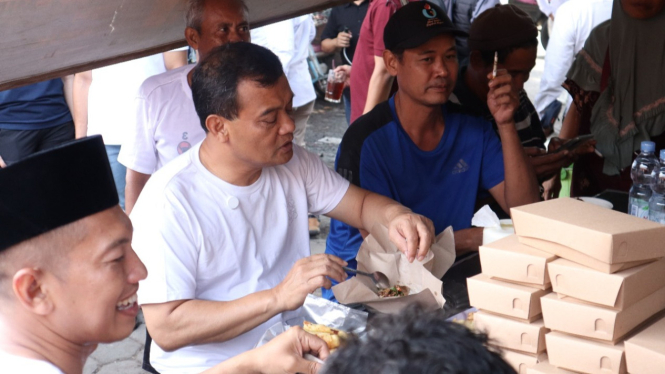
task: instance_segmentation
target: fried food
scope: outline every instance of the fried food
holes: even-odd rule
[[[320,324],[315,324],[308,321],[304,321],[304,331],[317,336],[326,342],[328,348],[332,351],[336,349],[345,342],[348,336],[346,332],[341,330],[336,329]]]
[[[394,286],[390,288],[385,288],[378,290],[378,294],[380,298],[394,297],[398,297],[407,296],[409,293],[409,288],[405,286],[397,285]]]

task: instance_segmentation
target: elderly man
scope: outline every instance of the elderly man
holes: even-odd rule
[[[129,126],[130,130],[118,156],[118,161],[127,168],[125,200],[126,212],[130,213],[150,175],[174,158],[188,150],[206,136],[199,123],[192,101],[190,85],[193,65],[188,65],[147,79],[140,88],[136,101],[136,121]],[[248,10],[243,0],[188,0],[185,37],[190,47],[196,50],[200,59],[204,59],[211,49],[225,43],[250,40],[248,17]]]
[[[488,121],[472,115],[448,100],[456,81],[458,68],[455,41],[455,35],[465,35],[453,25],[440,7],[426,1],[407,4],[397,11],[386,25],[384,36],[386,50],[383,55],[385,65],[398,82],[400,88],[395,95],[362,117],[345,133],[337,155],[336,166],[338,173],[350,179],[353,184],[392,198],[419,213],[432,219],[437,233],[452,225],[454,230],[458,255],[478,248],[478,243],[472,240],[471,221],[477,196],[480,191],[488,191],[506,211],[512,207],[538,201],[538,190],[536,180],[519,141],[513,117],[518,100],[511,90],[512,78],[503,71],[488,83],[487,104],[498,126],[499,138]],[[325,253],[341,257],[355,267],[355,259],[362,240],[361,233],[344,223],[333,219]],[[324,296],[333,297],[331,292],[324,290]]]
[[[133,244],[139,256],[147,265],[151,275],[143,282],[140,296],[147,327],[154,340],[151,349],[151,364],[162,374],[197,372],[252,348],[267,329],[301,306],[307,295],[320,287],[330,287],[330,279],[341,281],[346,278],[343,259],[323,254],[310,256],[307,213],[325,214],[366,231],[376,224],[386,225],[394,242],[411,261],[425,257],[434,237],[431,221],[389,199],[353,186],[331,170],[316,156],[293,144],[292,93],[277,56],[265,48],[247,43],[229,43],[214,51],[195,69],[192,80],[194,102],[206,139],[156,173],[147,184],[131,215],[135,230]]]
[[[47,152],[43,152],[0,171],[0,362],[4,373],[51,374],[80,374],[87,358],[100,342],[108,343],[122,339],[131,334],[138,311],[137,296],[138,282],[146,277],[146,269],[131,248],[132,229],[130,221],[120,208],[102,138],[98,136],[74,142]],[[213,368],[209,373],[305,372],[314,373],[319,365],[303,359],[303,353],[310,352],[325,359],[329,351],[323,341],[298,329],[293,329],[263,347],[235,358]]]

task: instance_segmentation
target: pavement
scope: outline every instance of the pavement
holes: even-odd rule
[[[147,373],[141,369],[144,348],[145,332],[145,325],[140,315],[140,325],[129,337],[122,341],[110,344],[101,344],[88,360],[84,368],[84,374],[142,374]],[[339,104],[331,104],[319,99],[309,120],[306,135],[306,149],[318,155],[332,169],[339,142],[347,128],[343,105]],[[545,52],[539,44],[537,63],[531,74],[529,81],[525,84],[525,88],[532,102],[539,88],[540,80],[544,66],[544,56]],[[325,241],[329,231],[330,219],[321,215],[321,233],[310,239],[310,243],[312,254],[323,253],[325,249]]]

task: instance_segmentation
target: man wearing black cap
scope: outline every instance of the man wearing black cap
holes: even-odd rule
[[[398,81],[399,89],[393,97],[359,119],[347,130],[340,145],[336,162],[336,170],[357,185],[390,197],[433,220],[437,234],[452,225],[456,233],[456,244],[459,253],[479,245],[467,237],[478,192],[486,189],[506,209],[538,200],[537,183],[520,143],[513,120],[513,113],[517,105],[517,98],[510,88],[512,78],[503,72],[489,83],[488,105],[498,125],[499,141],[490,123],[483,119],[466,114],[460,106],[447,102],[457,79],[458,64],[454,36],[460,34],[440,8],[428,2],[409,3],[396,12],[385,27],[384,38],[386,48],[383,57],[388,70]],[[355,266],[355,259],[362,237],[358,231],[338,221],[333,221],[325,253],[335,254]],[[325,296],[332,297],[331,292],[324,292]]]
[[[572,162],[571,154],[567,151],[545,155],[544,147],[545,137],[537,111],[529,99],[523,87],[536,63],[538,30],[529,15],[514,5],[501,5],[486,11],[479,16],[471,26],[468,41],[470,52],[468,64],[460,68],[459,75],[451,101],[460,104],[467,110],[490,121],[496,130],[496,122],[487,104],[489,75],[493,72],[495,52],[498,58],[497,68],[505,70],[512,76],[513,91],[519,98],[519,105],[514,115],[514,122],[522,144],[526,149],[539,180],[543,182],[555,175],[562,167]]]
[[[126,338],[132,331],[138,311],[137,294],[138,282],[147,276],[146,268],[131,248],[132,227],[128,218],[120,208],[112,174],[101,136],[76,141],[46,152],[39,153],[0,170],[0,362],[2,373],[51,374],[80,374],[86,360],[99,343],[109,343]],[[328,354],[327,346],[322,340],[299,329],[293,329],[262,347],[212,368],[211,373],[252,373],[270,371],[315,373],[319,365],[305,359],[301,355],[309,351],[325,360]]]

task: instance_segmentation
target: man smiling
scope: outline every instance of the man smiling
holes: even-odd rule
[[[336,171],[356,185],[394,199],[417,212],[432,219],[437,233],[452,225],[458,254],[478,248],[468,235],[478,191],[486,190],[506,209],[538,200],[538,190],[534,174],[527,161],[514,125],[513,114],[517,105],[517,98],[511,90],[511,76],[503,72],[489,83],[488,105],[498,125],[500,142],[488,121],[466,114],[460,106],[448,102],[456,81],[458,66],[454,35],[464,34],[455,28],[442,10],[434,4],[424,1],[409,4],[398,10],[388,23],[384,32],[385,51],[383,57],[387,69],[397,80],[400,89],[393,97],[356,121],[344,135],[336,160]],[[353,266],[362,238],[360,231],[333,219],[325,253],[339,256]],[[324,296],[333,297],[331,292],[324,290]]]
[[[50,151],[37,154],[0,171],[0,363],[4,374],[80,374],[87,358],[100,343],[110,343],[127,337],[132,331],[138,311],[137,296],[138,282],[146,277],[146,269],[131,248],[132,225],[120,208],[102,138],[98,136],[76,141]],[[315,373],[320,365],[302,358],[308,351],[324,360],[328,355],[327,345],[322,340],[295,327],[265,345],[212,368],[205,374],[272,373]]]

